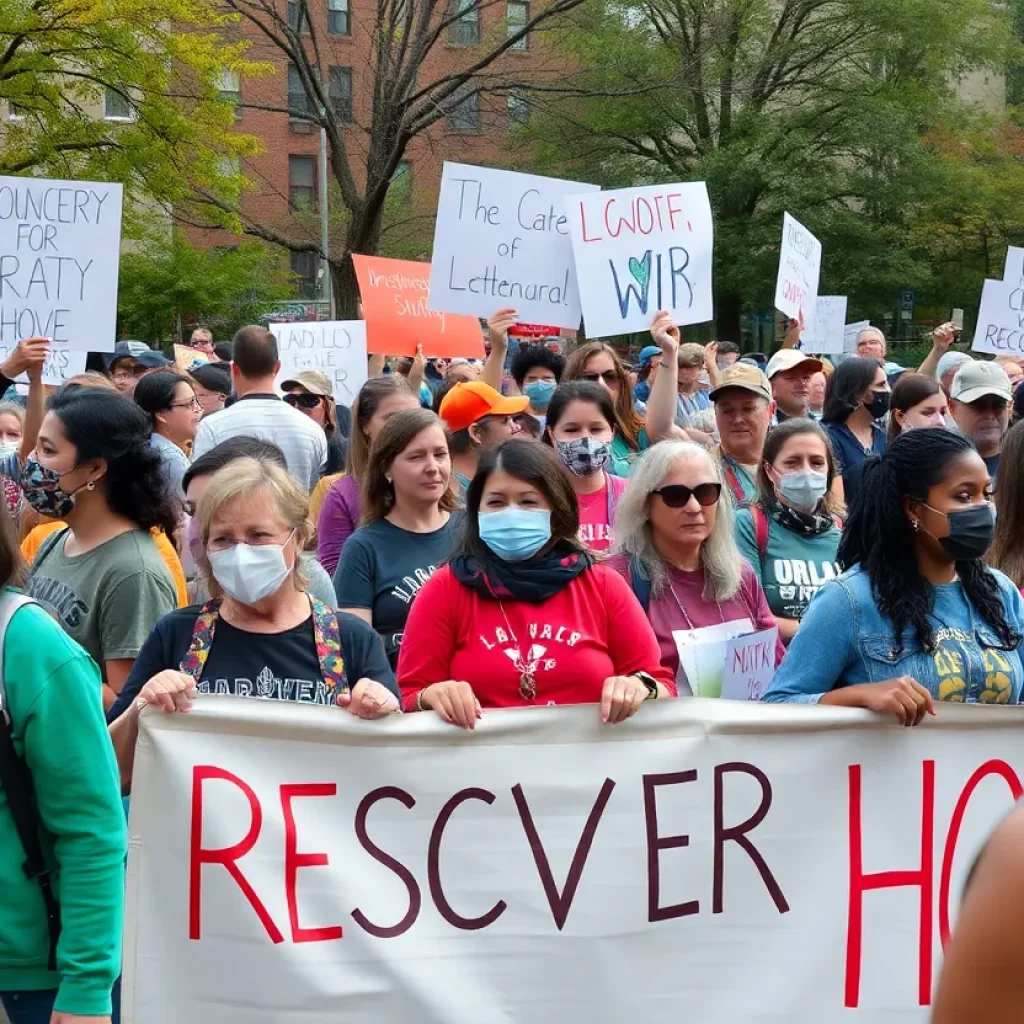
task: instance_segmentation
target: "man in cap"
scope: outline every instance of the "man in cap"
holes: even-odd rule
[[[281,384],[285,403],[307,416],[324,430],[328,446],[327,462],[324,475],[339,473],[344,469],[347,450],[346,433],[339,426],[339,409],[335,403],[331,381],[325,373],[306,369]]]
[[[131,397],[140,378],[148,373],[173,366],[173,362],[158,352],[151,349],[147,344],[137,341],[124,341],[117,343],[113,356],[108,363],[107,369],[116,389],[122,394]]]
[[[724,477],[737,504],[749,504],[756,499],[756,476],[768,430],[776,409],[769,380],[762,371],[741,361],[729,367],[720,374],[718,386],[709,394],[715,408],[716,423],[721,441],[716,453],[721,463]]]
[[[781,422],[790,418],[809,418],[812,381],[815,374],[822,371],[823,365],[820,360],[795,349],[781,349],[773,355],[767,365],[765,374],[770,382],[773,398],[777,406],[776,421]]]
[[[961,367],[954,378],[950,393],[950,412],[959,430],[974,443],[993,479],[997,474],[1003,438],[1008,428],[1013,394],[1005,370],[997,363],[972,360]]]
[[[649,399],[650,394],[661,360],[661,348],[657,345],[650,345],[643,348],[639,355],[638,365],[640,373],[640,378],[634,389],[634,396],[638,402],[645,404]]]
[[[488,448],[495,448],[517,432],[517,426],[511,418],[526,410],[530,400],[527,396],[505,397],[483,381],[455,383],[439,403],[439,415],[451,432],[449,445],[455,474],[463,495],[476,472],[482,450]]]

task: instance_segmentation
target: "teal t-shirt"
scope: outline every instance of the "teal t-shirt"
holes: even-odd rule
[[[750,562],[766,595],[770,609],[776,617],[800,620],[813,596],[823,584],[839,575],[836,558],[841,532],[837,527],[816,536],[800,535],[774,521],[769,514],[767,546],[763,558],[758,548],[752,512],[749,508],[739,508],[735,514],[735,536],[741,555]]]
[[[610,456],[607,471],[614,476],[628,478],[635,462],[639,455],[650,447],[650,442],[645,428],[640,431],[638,438],[639,446],[639,452],[631,450],[620,434],[617,433],[610,445]]]

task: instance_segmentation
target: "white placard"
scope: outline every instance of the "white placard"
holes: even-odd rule
[[[702,323],[713,319],[713,219],[706,185],[704,181],[650,186],[572,196],[566,202],[585,327],[590,338],[647,330],[659,308],[669,310],[676,325]]]
[[[42,384],[49,386],[61,386],[68,378],[84,373],[88,355],[87,353],[53,345],[43,367]],[[0,364],[8,358],[16,345],[0,345]],[[16,379],[19,392],[27,393],[27,375],[23,373]]]
[[[815,316],[822,254],[821,243],[811,232],[789,214],[785,213],[775,300],[775,307],[793,320],[803,319],[805,326],[810,326]]]
[[[349,406],[367,378],[367,359],[366,326],[363,320],[293,323],[272,323],[268,327],[277,339],[281,371],[278,377],[279,383],[304,370],[315,370],[325,373],[332,382],[336,403]]]
[[[677,674],[677,685],[680,695],[691,693],[697,697],[720,698],[725,669],[727,642],[731,638],[752,632],[755,626],[748,617],[703,627],[672,631],[681,668]]]
[[[0,176],[0,345],[11,347],[20,340],[34,336],[51,338],[56,348],[78,351],[112,352],[115,347],[122,197],[122,185],[116,184]]]
[[[1008,249],[1004,269],[1004,281],[1010,281],[1019,282],[1024,279],[1024,248],[1010,246]]]
[[[564,203],[565,196],[599,190],[599,186],[495,169],[444,162],[435,229],[428,301],[431,309],[488,318],[500,308],[515,308],[522,321],[575,329],[580,326],[581,308]]]
[[[985,280],[977,323],[971,350],[1001,355],[1024,355],[1024,279],[1010,279],[1005,281]]]
[[[861,332],[870,328],[872,323],[868,320],[864,320],[845,325],[844,332],[844,352],[852,353],[856,351],[857,340]]]
[[[776,654],[779,632],[778,626],[732,638],[726,643],[725,669],[720,696],[726,699],[746,701],[760,701],[767,690],[776,669]]]
[[[847,312],[848,301],[846,296],[822,296],[818,295],[815,315],[809,329],[805,329],[801,334],[804,351],[815,354],[831,354],[842,353],[845,349],[845,320]]]
[[[1024,708],[944,703],[917,729],[862,710],[692,699],[648,701],[628,723],[602,726],[597,706],[485,710],[474,731],[456,730],[430,712],[366,723],[336,709],[269,700],[201,695],[190,715],[142,711],[131,798],[122,1014],[123,1024],[427,1024],[624,1024],[710,1024],[926,1024],[946,934],[955,925],[967,875],[987,837],[1022,793]]]

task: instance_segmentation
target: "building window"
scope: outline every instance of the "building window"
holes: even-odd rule
[[[315,162],[314,157],[301,155],[289,155],[289,205],[291,210],[307,210],[315,207]]]
[[[309,16],[308,7],[304,0],[287,0],[287,21],[288,27],[294,31],[308,34],[310,30],[309,25]]]
[[[474,134],[480,131],[480,118],[479,97],[477,93],[470,93],[461,100],[448,112],[446,121],[448,132],[455,134]]]
[[[291,252],[290,257],[291,272],[298,278],[297,284],[302,298],[307,299],[314,299],[318,297],[318,281],[319,261],[315,252]]]
[[[289,116],[293,118],[303,118],[309,115],[311,110],[311,105],[298,69],[293,65],[289,65],[287,75]]]
[[[465,46],[474,45],[480,42],[480,19],[479,0],[450,0],[449,8],[450,16],[458,15],[456,20],[449,26],[448,39],[450,45]]]
[[[511,130],[529,124],[531,113],[531,106],[529,102],[520,96],[510,94],[507,98],[507,105],[508,125]]]
[[[351,33],[350,23],[349,0],[328,0],[328,32],[334,35],[347,36]]]
[[[332,108],[337,119],[343,123],[350,123],[353,118],[352,87],[352,71],[349,67],[330,66],[329,71],[329,97]]]
[[[530,4],[524,0],[507,0],[506,7],[506,36],[510,37],[523,29],[529,21],[530,15]],[[526,51],[528,47],[528,35],[524,35],[508,48],[517,51]]]
[[[104,120],[131,120],[133,116],[130,103],[125,95],[120,91],[107,87],[105,92],[104,105]]]
[[[239,71],[225,68],[217,75],[217,84],[220,99],[233,104],[237,108],[241,102],[240,81]]]

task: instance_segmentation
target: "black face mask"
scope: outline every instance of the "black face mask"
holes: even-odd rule
[[[995,524],[994,508],[990,502],[963,510],[946,513],[942,513],[930,506],[924,506],[946,517],[949,524],[949,535],[938,539],[939,544],[956,560],[965,560],[981,558],[989,548],[993,539]]]
[[[889,392],[873,392],[871,401],[864,404],[873,419],[877,420],[882,418],[889,412],[891,395]]]

